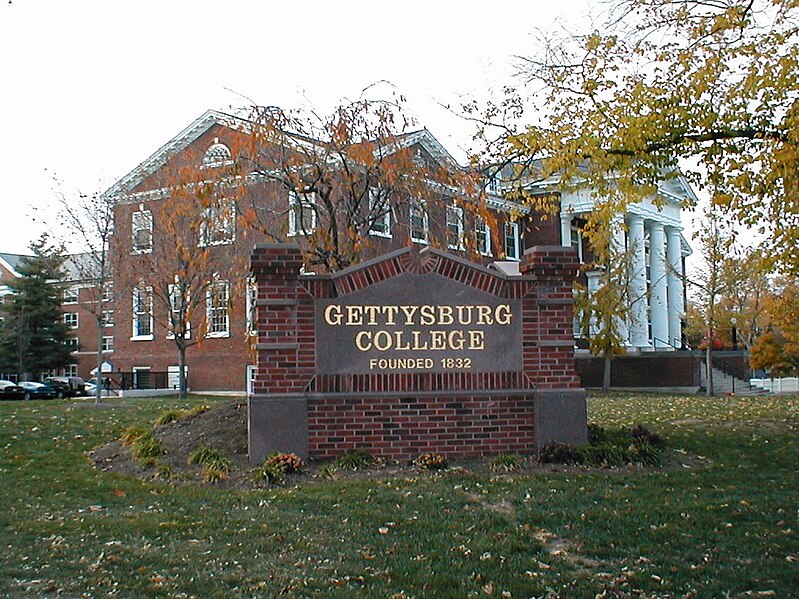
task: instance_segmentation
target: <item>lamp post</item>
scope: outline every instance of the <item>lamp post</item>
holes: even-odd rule
[[[737,331],[736,327],[737,323],[737,319],[733,316],[730,321],[732,326],[731,330],[732,340],[732,347],[735,352],[738,348],[737,335]]]

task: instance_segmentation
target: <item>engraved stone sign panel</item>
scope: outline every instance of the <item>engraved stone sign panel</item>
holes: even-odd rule
[[[316,312],[316,333],[317,373],[322,374],[360,374],[424,372],[488,372],[517,371],[522,369],[521,300],[500,298],[434,273],[403,273],[397,276],[333,300],[319,300]]]

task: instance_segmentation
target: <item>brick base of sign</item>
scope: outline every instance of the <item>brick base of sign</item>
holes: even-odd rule
[[[303,258],[298,247],[263,244],[255,247],[251,265],[257,288],[257,366],[249,408],[250,460],[259,461],[274,451],[294,452],[306,458],[329,459],[358,448],[389,459],[411,459],[427,451],[454,458],[502,453],[535,454],[548,442],[585,443],[587,434],[585,394],[575,370],[572,325],[572,284],[578,269],[573,249],[547,245],[529,249],[519,264],[519,275],[506,275],[429,247],[418,252],[407,248],[331,275],[299,276]]]
[[[304,458],[309,457],[308,444],[307,409],[307,401],[305,397],[288,395],[279,397],[251,396],[248,400],[248,453],[251,462],[258,462],[275,452],[294,453]]]
[[[535,455],[542,446],[552,441],[566,442],[578,445],[586,442],[586,404],[583,390],[568,390],[484,393],[415,395],[403,397],[390,395],[380,397],[340,394],[325,394],[278,399],[254,396],[250,399],[250,460],[258,462],[275,451],[294,452],[304,458],[331,459],[353,450],[363,450],[377,456],[395,460],[409,460],[425,452],[440,454],[452,459],[509,453]]]

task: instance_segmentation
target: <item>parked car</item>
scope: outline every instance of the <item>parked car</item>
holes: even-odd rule
[[[108,396],[116,395],[116,392],[111,389],[111,379],[104,377],[99,380],[99,382],[102,386],[101,391],[101,395]],[[96,396],[96,388],[98,384],[98,379],[97,377],[93,377],[85,381],[85,388],[87,396]]]
[[[0,380],[0,399],[22,399],[24,396],[24,391],[22,387],[13,382],[6,380]]]
[[[56,397],[60,399],[65,397],[86,396],[85,384],[82,378],[76,377],[57,376],[44,379],[43,383],[55,390]]]
[[[57,395],[56,390],[52,387],[39,382],[25,381],[18,384],[24,391],[23,399],[27,400],[36,399],[54,399]]]

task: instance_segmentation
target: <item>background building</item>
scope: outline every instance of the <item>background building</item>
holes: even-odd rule
[[[181,293],[203,286],[203,292],[185,310],[185,370],[191,390],[245,391],[254,370],[254,306],[247,268],[252,247],[258,241],[275,241],[275,232],[255,226],[244,210],[248,205],[267,209],[278,224],[277,234],[298,244],[308,243],[320,223],[312,198],[292,192],[261,173],[232,170],[233,156],[247,141],[249,122],[223,113],[207,111],[103,194],[114,203],[115,230],[111,246],[116,280],[101,291],[107,306],[101,319],[103,368],[119,387],[177,387],[180,366],[173,318],[181,305],[177,282],[190,275],[199,277]],[[473,212],[449,198],[446,186],[430,187],[430,194],[440,195],[435,203],[427,198],[392,206],[370,224],[361,259],[410,245],[422,247],[429,244],[513,272],[525,249],[538,245],[573,246],[582,263],[590,263],[590,252],[580,230],[596,201],[590,190],[560,192],[556,180],[527,185],[528,193],[554,196],[558,214],[545,216],[505,197],[509,184],[496,176],[483,180],[487,213]],[[630,251],[630,317],[624,328],[629,350],[665,350],[681,348],[685,297],[682,279],[685,258],[691,251],[681,232],[680,206],[695,197],[687,182],[678,176],[662,183],[657,197],[634,205],[618,221],[617,242]],[[98,362],[96,307],[98,290],[77,255],[65,263],[69,281],[64,288],[63,317],[73,331],[75,363],[64,373],[90,378]],[[429,131],[425,129],[399,136],[395,147],[413,152],[414,162],[450,167],[456,162]],[[191,265],[171,282],[171,268],[185,241],[188,261],[203,257],[202,265]],[[14,275],[19,256],[0,253],[0,282]],[[189,206],[201,220],[179,220],[180,206]],[[586,269],[583,276],[589,291],[597,285],[597,272]],[[155,278],[167,277],[166,296],[160,304]],[[194,179],[175,180],[188,170],[192,170]],[[245,180],[244,190],[233,191],[235,181]],[[213,182],[215,195],[208,201],[209,182]],[[188,203],[177,197],[188,193]]]

